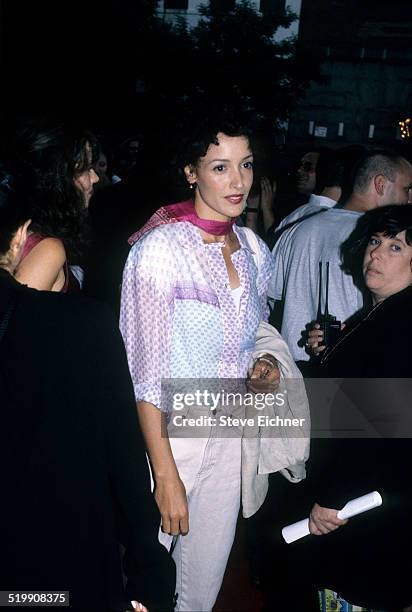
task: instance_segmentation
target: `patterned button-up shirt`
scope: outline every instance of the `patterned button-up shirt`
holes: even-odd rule
[[[226,266],[222,253],[222,242],[205,244],[198,229],[187,221],[156,228],[144,235],[131,249],[123,273],[120,325],[126,347],[136,399],[149,402],[167,412],[169,407],[161,404],[161,380],[167,378],[242,378],[246,376],[251,354],[254,348],[257,328],[261,320],[267,320],[268,313],[266,295],[272,267],[272,257],[264,242],[258,238],[261,254],[257,258],[248,242],[244,229],[233,225],[241,247],[231,257],[243,289],[238,312],[232,295]]]

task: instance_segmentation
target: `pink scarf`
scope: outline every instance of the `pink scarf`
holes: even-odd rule
[[[189,200],[175,204],[162,207],[157,210],[142,228],[130,236],[128,242],[131,246],[140,239],[145,233],[158,226],[178,222],[187,221],[200,228],[209,234],[214,235],[225,235],[230,232],[234,223],[235,219],[226,222],[202,219],[196,213],[192,200]]]

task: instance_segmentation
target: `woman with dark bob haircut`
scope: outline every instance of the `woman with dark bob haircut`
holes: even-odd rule
[[[23,172],[30,187],[34,203],[29,235],[15,276],[20,282],[37,289],[66,292],[72,289],[78,289],[78,283],[69,266],[81,255],[83,247],[88,204],[93,192],[93,185],[99,180],[92,166],[98,156],[98,144],[93,134],[84,130],[61,124],[49,126],[27,126],[19,130],[12,155]]]
[[[255,347],[258,326],[268,316],[266,292],[271,272],[271,257],[267,246],[248,229],[236,226],[235,220],[243,211],[253,179],[253,155],[249,130],[243,124],[223,118],[205,117],[188,139],[181,160],[181,168],[193,196],[185,201],[160,208],[129,240],[132,245],[123,273],[120,325],[127,349],[141,425],[145,436],[155,484],[154,494],[162,517],[161,541],[171,550],[177,566],[177,611],[212,610],[219,591],[234,537],[240,502],[241,468],[241,439],[238,431],[236,437],[224,438],[210,409],[204,402],[193,407],[193,416],[211,418],[200,431],[186,430],[187,438],[177,427],[173,432],[173,401],[162,393],[162,380],[167,379],[197,379],[201,385],[201,379],[245,379]],[[262,376],[279,377],[275,358],[267,355],[256,360],[254,370],[262,368]],[[163,427],[169,420],[169,430]]]
[[[285,566],[286,590],[293,578],[295,590],[300,582],[313,592],[319,587],[333,588],[351,603],[379,610],[411,610],[412,594],[410,583],[410,552],[412,548],[412,456],[411,447],[412,429],[411,408],[412,386],[412,205],[390,205],[366,212],[360,219],[354,231],[342,246],[343,264],[346,270],[351,272],[367,293],[366,306],[349,320],[340,338],[334,346],[325,350],[321,344],[323,337],[319,327],[309,333],[309,343],[317,354],[324,351],[319,368],[321,377],[337,380],[336,393],[331,404],[329,439],[313,439],[307,481],[310,492],[306,509],[302,504],[301,517],[309,516],[309,529],[313,535],[287,546],[290,564]],[[379,492],[383,501],[382,506],[346,521],[337,518],[337,512],[350,500],[375,490]],[[299,599],[300,610],[314,610]],[[295,571],[300,566],[300,575]]]
[[[322,370],[326,368],[331,375],[360,377],[371,376],[409,376],[409,359],[395,358],[390,352],[388,343],[392,341],[396,342],[396,356],[410,351],[404,341],[399,345],[399,338],[394,338],[393,329],[401,321],[407,328],[406,320],[401,317],[404,311],[409,318],[412,289],[412,205],[389,205],[369,211],[360,218],[355,229],[341,247],[343,269],[353,276],[355,282],[364,293],[365,308],[349,319],[341,338],[335,346],[327,350],[321,361]],[[309,344],[317,355],[326,349],[322,344],[322,330],[316,329],[309,333]],[[391,333],[385,335],[385,342],[373,334],[376,320],[382,325],[390,325]],[[355,343],[358,348],[352,353],[351,360],[347,359],[348,351],[354,348]],[[369,359],[372,354],[380,359]],[[389,321],[391,316],[397,321]]]

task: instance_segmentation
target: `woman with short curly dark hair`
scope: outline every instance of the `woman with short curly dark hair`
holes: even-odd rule
[[[14,153],[15,158],[22,170],[27,176],[34,202],[32,221],[29,230],[29,236],[16,273],[16,278],[21,282],[36,289],[66,292],[79,286],[68,264],[81,254],[85,239],[85,228],[88,204],[93,192],[93,185],[99,180],[92,166],[98,155],[98,144],[96,138],[88,131],[61,124],[46,127],[32,126],[26,127],[19,132]]]

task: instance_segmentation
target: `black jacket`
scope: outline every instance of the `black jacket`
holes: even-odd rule
[[[335,396],[330,416],[331,440],[312,444],[313,454],[309,467],[309,477],[314,471],[320,476],[318,486],[318,502],[328,507],[338,508],[351,498],[376,488],[388,493],[388,505],[390,499],[398,499],[403,490],[402,499],[410,505],[412,499],[408,474],[412,467],[411,441],[412,437],[412,362],[411,358],[412,336],[412,288],[408,287],[368,311],[360,313],[347,328],[342,338],[322,359],[320,374],[323,378],[340,378],[339,386],[340,392]],[[316,456],[318,447],[324,448],[329,468],[324,470],[326,458]],[[360,428],[363,421],[366,425],[364,432]],[[316,469],[310,467],[316,463]]]
[[[408,378],[412,376],[412,327],[411,323],[412,303],[412,286],[389,297],[373,308],[361,311],[351,318],[339,341],[325,356],[322,360],[321,369],[321,375],[325,377],[336,377],[403,378]]]
[[[411,604],[409,551],[412,544],[412,500],[411,485],[412,463],[412,361],[410,356],[412,343],[412,288],[408,288],[388,298],[372,310],[362,313],[351,322],[342,338],[321,362],[320,377],[338,379],[338,392],[331,403],[329,439],[313,439],[307,473],[307,484],[311,504],[316,501],[322,506],[339,509],[349,500],[377,489],[383,497],[383,506],[351,519],[348,525],[326,536],[303,539],[297,551],[308,556],[318,574],[319,584],[331,586],[342,593],[349,601],[380,609],[395,605],[404,606]],[[370,427],[362,431],[362,418]]]
[[[151,610],[171,610],[175,581],[175,568],[172,560],[157,538],[160,519],[150,488],[149,477],[143,442],[138,426],[134,396],[122,340],[113,316],[101,305],[81,297],[41,292],[18,285],[10,275],[0,269],[0,322],[11,297],[17,303],[0,346],[0,478],[2,494],[0,509],[0,590],[70,590],[71,610],[125,610],[132,598],[142,602]],[[128,582],[124,589],[119,550],[119,541],[125,546],[124,568]]]

